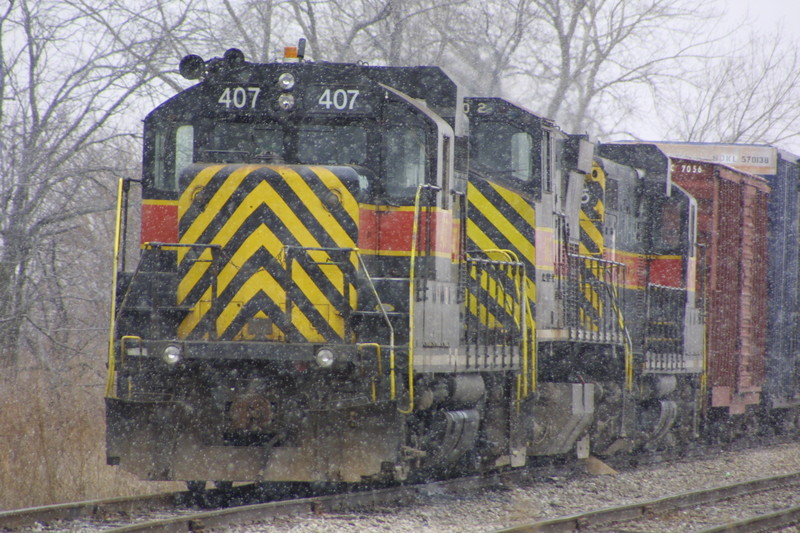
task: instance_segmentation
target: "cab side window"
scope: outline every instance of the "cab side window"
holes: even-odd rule
[[[485,174],[503,178],[512,178],[526,183],[534,181],[536,176],[533,166],[533,153],[534,141],[531,134],[507,123],[492,121],[476,123],[472,129],[473,139],[472,152],[471,156],[478,170]]]
[[[414,125],[405,125],[389,128],[384,134],[384,142],[383,157],[386,180],[386,192],[391,195],[399,195],[404,196],[413,195],[419,185],[424,184],[428,170],[426,144],[426,134],[423,127]]]
[[[157,131],[154,137],[153,156],[153,181],[155,188],[166,191],[178,191],[179,177],[184,168],[193,163],[194,157],[194,128],[190,125],[182,125],[178,127]]]

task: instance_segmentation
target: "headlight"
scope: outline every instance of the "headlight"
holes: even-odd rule
[[[322,348],[315,354],[315,359],[318,365],[322,368],[330,368],[334,363],[336,357],[333,351],[327,348]]]
[[[281,94],[278,99],[278,104],[280,108],[287,111],[293,108],[295,103],[294,95],[289,94]]]
[[[279,76],[278,80],[278,84],[281,89],[286,90],[291,90],[295,84],[295,78],[291,73],[285,72]]]
[[[182,360],[181,348],[176,345],[168,345],[164,350],[162,358],[167,364],[172,365],[176,364]]]

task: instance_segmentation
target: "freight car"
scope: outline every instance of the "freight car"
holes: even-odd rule
[[[279,63],[252,64],[236,49],[208,61],[189,55],[180,63],[183,76],[201,81],[157,107],[145,118],[141,213],[141,253],[134,272],[124,268],[129,181],[120,184],[115,276],[106,396],[108,460],[144,479],[222,482],[364,482],[525,465],[531,458],[576,453],[579,457],[686,442],[704,428],[707,362],[703,348],[707,302],[696,295],[698,202],[687,184],[674,179],[668,157],[656,147],[594,147],[585,136],[565,134],[555,123],[499,98],[462,98],[460,87],[436,67],[381,67],[304,61],[301,45]],[[649,150],[650,159],[630,154]]]
[[[767,292],[766,313],[766,346],[765,359],[757,363],[762,367],[760,379],[756,381],[761,387],[761,404],[772,418],[781,426],[796,427],[796,414],[792,412],[800,400],[800,377],[798,373],[798,318],[800,311],[798,288],[799,265],[798,261],[800,217],[798,186],[800,182],[800,164],[797,156],[770,146],[760,145],[713,143],[692,143],[658,142],[659,148],[675,159],[687,159],[720,164],[742,172],[760,176],[765,179],[771,190],[768,199],[768,226],[759,228],[755,236],[758,249],[754,251],[757,259],[766,265]]]

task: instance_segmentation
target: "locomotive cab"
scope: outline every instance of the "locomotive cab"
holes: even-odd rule
[[[207,61],[187,57],[181,70],[203,80],[156,108],[145,120],[141,228],[142,255],[135,273],[119,273],[107,402],[109,460],[149,479],[360,481],[364,477],[396,475],[392,465],[405,465],[402,450],[406,443],[401,410],[413,411],[415,373],[451,370],[451,347],[459,344],[460,297],[458,223],[466,180],[455,170],[455,129],[462,128],[456,86],[436,67],[398,69],[309,62],[250,64],[232,50],[224,58]],[[456,458],[474,441],[473,437],[448,452]],[[474,425],[474,415],[457,423]],[[270,454],[266,467],[258,456]]]

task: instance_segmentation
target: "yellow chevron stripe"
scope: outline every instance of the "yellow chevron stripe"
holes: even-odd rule
[[[468,296],[468,307],[471,314],[479,319],[480,323],[490,328],[494,328],[498,322],[495,318],[493,314],[489,312],[485,305],[477,303],[478,299],[473,293]]]
[[[295,283],[311,302],[314,302],[315,306],[321,314],[324,306],[330,309],[335,309],[326,296],[313,281],[308,274],[300,265],[296,265],[292,270]],[[316,331],[311,325],[310,321],[305,316],[299,308],[293,307],[293,312],[292,319],[299,331],[306,331],[304,332]],[[324,317],[331,327],[340,337],[344,336],[344,319],[336,313],[328,313]],[[313,338],[309,337],[308,340],[312,342],[324,340],[319,334],[317,338]],[[335,287],[341,292],[342,281]],[[343,276],[339,277],[343,280]]]
[[[535,211],[533,205],[528,202],[524,197],[508,189],[501,187],[493,183],[489,183],[492,187],[506,202],[509,206],[517,212],[522,219],[528,221],[532,226],[535,219]]]
[[[203,210],[181,236],[180,242],[184,244],[195,244],[202,234],[218,215],[220,210],[239,187],[241,183],[251,172],[260,167],[255,165],[246,165],[232,172],[205,206]],[[181,196],[179,204],[179,221],[188,209],[194,199],[198,187],[203,187],[202,183],[207,183],[222,166],[207,167],[198,174],[198,179],[193,180],[194,189],[190,186]],[[179,253],[179,261],[180,263],[187,252]]]
[[[225,246],[236,233],[249,216],[262,204],[268,205],[288,227],[290,227],[302,246],[309,247],[319,247],[318,243],[288,205],[279,196],[270,185],[265,182],[261,182],[255,187],[251,191],[225,222],[223,226],[211,240],[211,244]]]
[[[497,244],[493,242],[491,238],[486,235],[481,228],[470,219],[467,219],[467,234],[469,239],[475,242],[479,249],[483,250],[496,249],[500,247]]]
[[[321,246],[286,202],[265,182],[260,182],[247,196],[226,222],[211,242],[224,246],[233,237],[244,222],[261,204],[268,202],[273,211],[284,224],[289,227],[302,246],[313,248]],[[277,257],[282,253],[282,245],[273,234],[265,228],[255,239],[248,238],[246,242],[249,246],[242,245],[235,255],[245,259],[257,251],[256,240],[260,238],[262,243],[270,243],[268,251]],[[221,336],[235,318],[236,314],[230,305],[221,312],[217,322],[217,328]],[[298,285],[314,304],[331,305],[328,299],[315,300],[309,293],[323,294],[309,279],[309,283]],[[334,286],[342,293],[342,275],[340,269],[322,269],[322,271]],[[292,321],[301,322],[305,328],[298,331],[305,331],[307,336],[316,331],[305,316],[298,317],[296,308],[293,308]],[[232,259],[230,268],[226,264],[225,280],[220,289],[228,284],[235,274],[236,264],[241,264]],[[249,294],[248,300],[240,300],[238,292],[233,301],[247,301],[256,294]],[[323,340],[318,336],[311,340]],[[244,285],[250,285],[250,279]],[[298,268],[294,267],[296,273]],[[337,329],[341,332],[341,327]]]
[[[585,215],[583,211],[581,211],[580,220],[581,229],[593,243],[597,245],[601,254],[603,249],[602,242],[603,244],[603,237],[597,226],[590,221]],[[585,249],[584,244],[580,247]],[[582,254],[589,253],[581,251]]]
[[[241,265],[244,265],[250,257],[263,247],[269,253],[274,257],[283,263],[282,258],[282,253],[283,246],[279,239],[262,223],[256,230],[251,233],[220,271],[218,278],[218,289],[221,294],[237,274]]]
[[[207,186],[210,181],[225,165],[221,164],[219,165],[209,166],[203,169],[195,176],[182,194],[178,203],[178,215],[180,221],[193,203],[197,193]]]
[[[189,270],[179,282],[177,294],[177,301],[179,305],[183,303],[185,299],[193,287],[200,281],[211,265],[212,253],[210,249],[206,248],[201,253],[197,261],[193,263]]]
[[[321,199],[295,171],[286,167],[274,168],[307,206],[310,213],[329,234],[340,247],[354,247],[355,243],[338,222],[323,205]],[[352,208],[357,205],[352,197],[338,178],[328,170],[321,167],[310,167],[330,190],[338,192],[344,196],[342,204],[354,220],[358,220],[357,211]],[[314,205],[310,205],[308,201],[313,201]],[[354,201],[347,202],[348,198]]]
[[[310,168],[315,172],[325,186],[331,190],[339,191],[342,195],[342,206],[351,218],[357,222],[360,208],[360,205],[341,181],[339,177],[328,168],[315,166]]]
[[[264,287],[270,287],[270,292],[269,297],[283,307],[285,305],[286,297],[285,291],[269,272],[261,268],[244,283],[233,297],[230,302],[218,315],[216,322],[217,335],[221,337],[239,313],[241,303],[249,301],[260,292],[264,292]]]
[[[185,339],[195,328],[210,309],[211,305],[211,298],[212,290],[210,286],[194,306],[181,323],[178,328],[178,338]]]
[[[493,204],[474,186],[470,186],[468,193],[469,202],[473,204],[486,218],[492,222],[499,232],[506,236],[506,238],[516,246],[521,254],[531,260],[535,257],[535,248],[529,237],[524,236],[503,214],[497,207]],[[511,205],[517,211],[518,206]],[[494,187],[502,194],[503,191]]]

